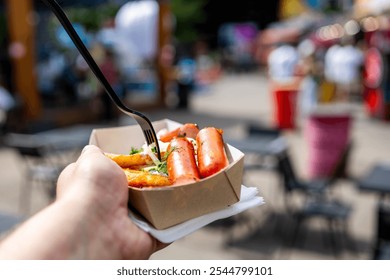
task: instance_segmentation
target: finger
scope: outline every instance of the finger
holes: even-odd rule
[[[99,154],[103,155],[103,153],[101,149],[96,146],[92,145],[86,145],[83,149],[79,158],[79,159],[92,154]]]

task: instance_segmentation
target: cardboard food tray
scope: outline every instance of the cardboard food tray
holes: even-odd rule
[[[151,224],[157,229],[165,229],[196,217],[223,209],[239,201],[240,197],[241,187],[243,173],[244,153],[226,143],[225,147],[230,165],[223,170],[207,178],[203,179],[198,182],[186,185],[155,188],[145,188],[141,189],[137,188],[129,187],[129,207],[134,209],[146,219]],[[120,154],[128,154],[132,147],[141,147],[145,141],[142,131],[138,125],[121,127],[97,129],[93,130],[90,139],[90,143],[99,147],[105,152]],[[167,119],[154,122],[153,123],[156,132],[164,128],[171,130],[180,126],[180,123]]]

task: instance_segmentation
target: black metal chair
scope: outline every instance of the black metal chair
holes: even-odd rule
[[[35,185],[42,187],[50,199],[54,198],[56,185],[58,177],[65,165],[60,159],[55,150],[51,149],[51,147],[43,142],[41,138],[34,135],[14,133],[7,133],[4,138],[4,142],[5,146],[15,150],[20,157],[20,171],[24,174],[20,189],[19,204],[20,211],[24,214],[29,214],[31,206],[31,200],[32,190]]]
[[[373,250],[373,259],[378,260],[390,260],[390,205],[383,202],[378,203],[378,208],[377,227],[376,238]]]
[[[284,195],[287,211],[292,214],[296,221],[294,231],[292,235],[291,246],[294,246],[297,242],[299,235],[301,225],[307,219],[316,217],[325,219],[331,234],[331,244],[336,253],[337,247],[335,243],[335,227],[337,223],[342,225],[341,231],[345,239],[346,235],[346,224],[351,212],[350,206],[329,196],[329,191],[339,177],[343,177],[345,173],[345,167],[351,148],[350,144],[341,157],[332,174],[329,178],[325,178],[320,180],[306,181],[301,180],[296,176],[294,168],[288,153],[286,152],[279,156],[278,168],[283,180],[284,191]],[[292,195],[297,192],[303,195],[303,202],[300,206],[293,208],[289,205]]]

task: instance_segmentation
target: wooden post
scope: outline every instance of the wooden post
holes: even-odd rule
[[[10,41],[10,51],[13,67],[13,80],[15,84],[16,93],[19,94],[24,106],[25,118],[28,120],[35,119],[41,115],[41,102],[37,87],[37,84],[35,72],[35,42],[33,16],[33,0],[6,0],[8,21],[8,26]]]

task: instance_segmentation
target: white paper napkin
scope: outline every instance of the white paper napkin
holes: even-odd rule
[[[179,239],[199,229],[216,220],[226,218],[240,213],[251,208],[264,204],[264,198],[257,196],[258,192],[257,188],[253,187],[248,187],[242,186],[240,201],[224,209],[198,217],[166,229],[162,230],[156,230],[153,226],[137,217],[132,213],[130,212],[129,216],[134,222],[138,226],[145,231],[148,232],[158,240],[164,243],[170,243]]]

